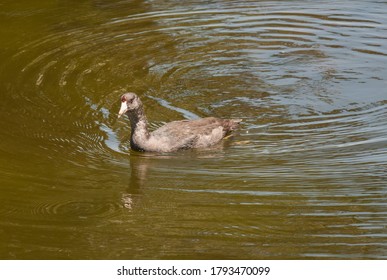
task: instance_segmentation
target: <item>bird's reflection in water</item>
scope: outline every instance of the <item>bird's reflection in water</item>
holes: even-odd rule
[[[158,174],[152,174],[152,169],[157,170],[155,167],[166,167],[171,170],[177,170],[177,167],[182,168],[182,164],[191,163],[185,167],[191,168],[200,166],[200,163],[192,165],[192,161],[198,161],[216,158],[221,158],[225,156],[225,152],[230,143],[228,138],[226,141],[205,149],[198,149],[181,151],[174,153],[163,154],[157,153],[145,153],[130,151],[130,170],[128,187],[126,188],[126,192],[122,194],[122,199],[123,207],[131,211],[139,201],[141,199],[143,190],[146,189],[150,176],[154,177]]]
[[[151,162],[151,158],[135,152],[130,153],[130,173],[128,186],[125,193],[123,193],[122,198],[123,206],[129,210],[133,209],[134,206],[141,195],[141,189],[145,186],[150,162]]]

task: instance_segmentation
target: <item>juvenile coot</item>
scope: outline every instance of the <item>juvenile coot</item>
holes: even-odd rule
[[[170,152],[182,149],[197,148],[204,148],[216,144],[230,132],[236,129],[241,120],[237,119],[223,119],[211,117],[203,118],[195,120],[189,120],[173,121],[164,125],[153,132],[148,132],[148,123],[144,111],[142,103],[138,96],[134,93],[126,93],[121,96],[121,107],[118,116],[125,114],[129,117],[131,125],[131,149],[138,151],[159,152]]]

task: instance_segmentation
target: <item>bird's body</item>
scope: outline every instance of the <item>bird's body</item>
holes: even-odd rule
[[[119,115],[126,113],[130,119],[131,125],[131,148],[138,151],[161,152],[171,152],[183,149],[198,148],[204,148],[216,144],[230,132],[236,128],[241,120],[223,119],[211,117],[194,120],[188,120],[174,121],[166,124],[152,132],[148,132],[148,125],[141,101],[135,93],[127,93],[121,96],[121,107]]]

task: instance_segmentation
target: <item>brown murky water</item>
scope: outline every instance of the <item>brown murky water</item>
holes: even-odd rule
[[[387,255],[387,4],[383,1],[193,1],[24,1],[0,2],[0,200],[0,258],[5,259],[308,259],[314,258],[385,259]],[[127,118],[116,120],[120,93],[131,90],[137,92],[143,99],[152,128],[176,119],[210,116],[243,118],[243,125],[237,135],[210,149],[159,155],[134,153],[129,150],[129,128]]]

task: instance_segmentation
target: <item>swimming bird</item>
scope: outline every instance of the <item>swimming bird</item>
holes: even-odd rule
[[[135,93],[129,92],[121,95],[121,106],[117,117],[120,117],[124,114],[128,115],[131,125],[131,137],[130,139],[131,149],[144,152],[171,152],[184,149],[197,148],[203,148],[211,146],[221,141],[227,134],[236,129],[241,121],[240,119],[222,119],[213,117],[209,117],[192,120],[183,120],[170,122],[164,125],[152,132],[148,131],[148,122],[145,114],[143,105],[139,97]]]

